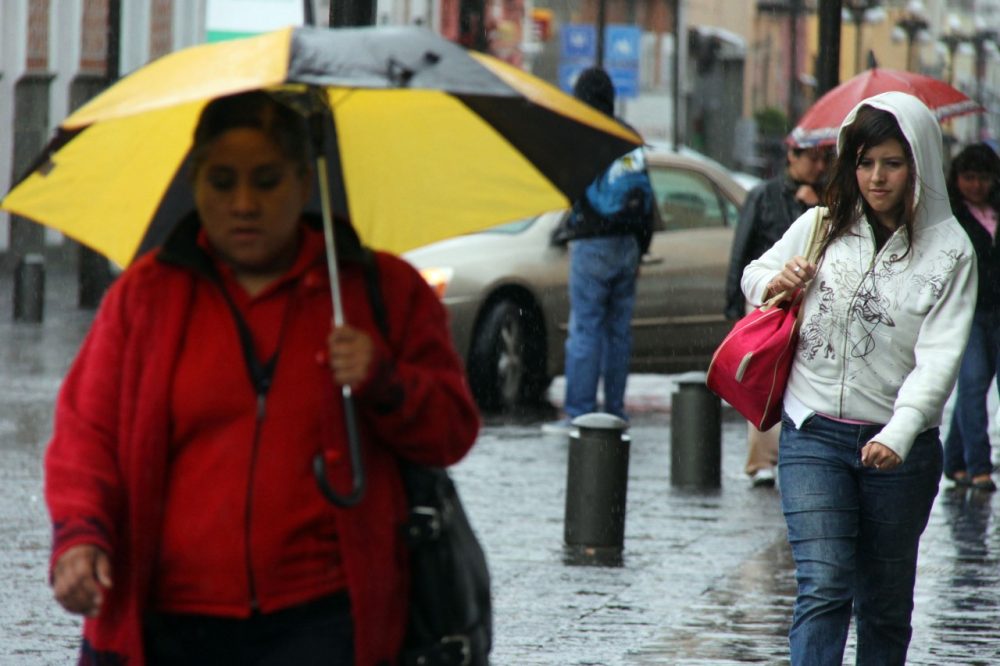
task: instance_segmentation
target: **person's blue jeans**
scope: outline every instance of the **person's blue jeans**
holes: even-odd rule
[[[603,377],[604,398],[603,410],[625,419],[624,398],[631,353],[631,321],[635,298],[635,288],[639,259],[638,243],[633,235],[625,235],[574,240],[570,242],[570,263],[569,280],[570,314],[568,335],[565,346],[565,369],[566,391],[564,410],[570,418],[596,411],[598,382]]]
[[[783,417],[779,451],[779,482],[782,508],[788,528],[788,537],[796,565],[797,595],[789,637],[792,666],[841,666],[853,607],[857,637],[857,665],[862,666],[903,666],[912,632],[911,619],[919,539],[927,522],[937,492],[942,466],[942,450],[937,427],[920,433],[904,463],[892,470],[883,471],[861,466],[860,450],[882,427],[847,424],[816,415],[808,418],[799,431],[787,416]]]
[[[991,444],[988,433],[989,419],[987,403],[987,393],[993,379],[998,376],[1000,356],[1000,313],[976,310],[970,334],[960,367],[957,393],[949,431],[945,441],[944,473],[949,477],[960,471],[964,471],[971,477],[990,473],[992,469],[991,454]]]

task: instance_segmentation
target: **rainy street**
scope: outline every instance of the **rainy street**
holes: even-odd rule
[[[624,554],[622,567],[575,566],[565,563],[562,549],[568,444],[563,438],[540,435],[538,424],[554,416],[551,411],[507,419],[490,416],[474,451],[453,470],[466,506],[485,548],[493,576],[495,641],[493,664],[508,665],[779,664],[787,662],[786,635],[795,586],[776,490],[751,489],[742,474],[745,427],[729,410],[723,411],[722,490],[682,491],[670,486],[670,396],[675,385],[669,376],[637,376],[630,385],[629,403],[637,413],[632,428]],[[7,273],[0,277],[0,333],[7,342],[0,354],[0,572],[7,581],[8,601],[0,611],[0,664],[67,664],[73,660],[79,625],[52,602],[45,578],[49,533],[41,491],[40,457],[50,432],[52,403],[61,378],[92,315],[74,307],[76,285],[69,275],[48,275],[45,321],[42,325],[10,324],[11,286]],[[997,576],[1000,537],[994,516],[1000,508],[996,495],[942,488],[922,543],[910,664],[995,664],[1000,662],[1000,581]]]

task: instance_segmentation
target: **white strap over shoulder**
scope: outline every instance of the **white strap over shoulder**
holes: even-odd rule
[[[815,216],[808,241],[807,241],[805,257],[810,263],[814,263],[817,259],[824,236],[822,233],[823,227],[823,221],[828,210],[827,207],[817,206],[812,209],[815,211]]]
[[[811,263],[814,263],[817,259],[823,238],[822,230],[823,228],[823,220],[828,209],[825,207],[817,206],[812,209],[815,214],[809,237],[806,244],[804,257]],[[784,290],[762,303],[761,307],[766,310],[787,299],[791,290]],[[809,286],[808,282],[806,287],[801,290],[796,299],[801,299]]]

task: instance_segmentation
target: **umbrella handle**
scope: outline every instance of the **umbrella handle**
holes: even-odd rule
[[[319,489],[326,499],[336,506],[343,508],[351,507],[359,503],[364,494],[366,482],[361,452],[360,436],[351,388],[346,385],[342,387],[343,408],[352,474],[352,491],[347,495],[339,495],[329,484],[326,472],[326,461],[321,451],[313,458],[313,469]],[[316,143],[316,162],[322,212],[323,228],[329,277],[334,325],[341,326],[345,323],[337,262],[327,160],[323,152],[323,135],[320,115],[314,114],[311,118],[313,125],[313,138]],[[327,105],[323,105],[333,124],[332,112]]]
[[[349,508],[358,504],[364,495],[366,481],[360,446],[360,440],[354,403],[350,387],[343,385],[342,390],[344,413],[348,438],[348,446],[352,472],[352,488],[350,493],[346,495],[340,495],[330,485],[328,479],[325,459],[323,453],[317,453],[313,459],[313,471],[318,487],[325,498],[334,505],[343,508]]]

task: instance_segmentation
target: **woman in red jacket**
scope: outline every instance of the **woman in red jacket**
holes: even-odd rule
[[[81,664],[394,664],[405,632],[408,580],[399,528],[407,513],[396,458],[436,465],[454,464],[471,448],[480,422],[447,330],[444,307],[410,265],[388,254],[376,253],[390,338],[383,339],[368,298],[363,249],[348,224],[338,224],[338,255],[346,325],[333,327],[323,239],[303,213],[312,180],[304,121],[263,93],[247,93],[214,101],[203,112],[195,133],[191,174],[196,206],[161,249],[138,260],[112,285],[60,392],[53,438],[46,455],[46,496],[54,526],[52,582],[57,600],[68,610],[85,616]],[[324,500],[312,476],[311,459],[319,452],[326,453],[333,487],[349,489],[351,477],[340,386],[352,386],[362,436],[368,488],[357,507],[339,510]]]

